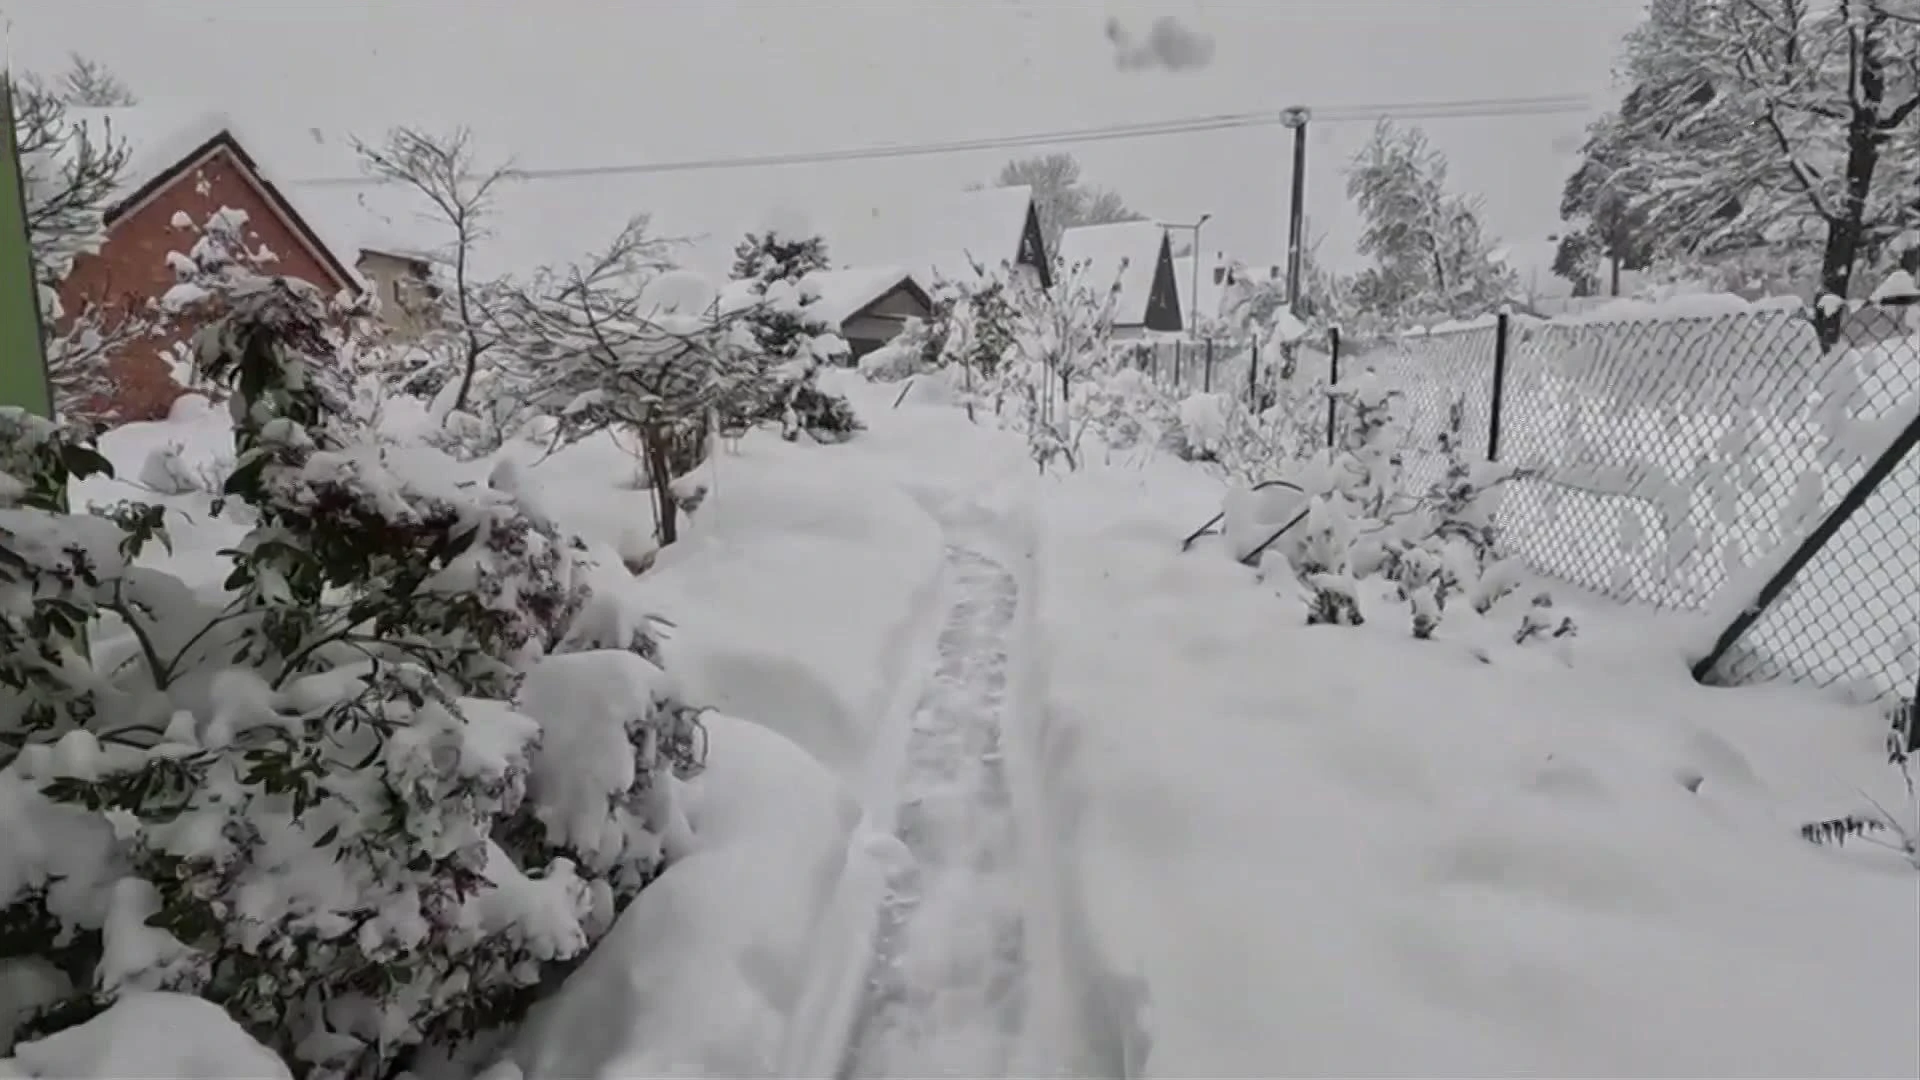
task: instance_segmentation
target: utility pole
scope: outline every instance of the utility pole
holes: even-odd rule
[[[1287,299],[1289,310],[1298,314],[1301,286],[1304,221],[1304,192],[1308,126],[1312,111],[1304,106],[1294,106],[1281,111],[1281,123],[1293,131],[1292,187],[1290,204],[1287,285]]]
[[[1189,311],[1186,328],[1190,335],[1196,330],[1198,323],[1198,289],[1200,262],[1200,228],[1211,219],[1211,213],[1203,213],[1196,222],[1187,225],[1167,223],[1160,223],[1164,229],[1190,230],[1193,234],[1192,249],[1193,267],[1191,277],[1189,300]]]

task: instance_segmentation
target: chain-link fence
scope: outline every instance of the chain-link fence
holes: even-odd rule
[[[1162,385],[1179,392],[1245,393],[1251,348],[1245,344],[1224,339],[1138,338],[1122,345],[1123,352],[1133,364]]]
[[[1318,378],[1329,369],[1331,361],[1327,345],[1317,340],[1295,344],[1291,356],[1278,356],[1276,346],[1255,341],[1214,338],[1189,339],[1154,336],[1120,343],[1121,356],[1161,385],[1178,394],[1209,393],[1228,395],[1243,400],[1258,400],[1265,382],[1273,378],[1275,364],[1292,363],[1301,377]]]
[[[1413,412],[1407,462],[1416,484],[1438,473],[1437,436],[1455,400],[1464,406],[1468,445],[1528,471],[1507,490],[1500,517],[1511,548],[1543,573],[1621,601],[1713,615],[1725,623],[1722,644],[1701,675],[1726,682],[1785,676],[1824,685],[1844,684],[1878,700],[1912,699],[1920,665],[1920,452],[1902,443],[1920,410],[1920,309],[1868,305],[1846,315],[1837,344],[1825,349],[1803,311],[1758,306],[1731,313],[1621,320],[1500,318],[1398,340],[1341,365],[1374,367],[1404,391]]]

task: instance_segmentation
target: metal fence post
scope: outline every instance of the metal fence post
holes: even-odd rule
[[[1905,704],[1905,725],[1906,751],[1910,754],[1920,754],[1920,676],[1917,676],[1911,698]]]
[[[1503,311],[1497,316],[1495,340],[1495,349],[1490,409],[1487,459],[1496,463],[1499,459],[1503,404],[1510,337],[1510,313]]]
[[[1337,433],[1337,399],[1331,394],[1331,389],[1339,383],[1339,364],[1341,353],[1341,333],[1339,327],[1335,326],[1328,329],[1330,356],[1329,360],[1328,381],[1329,392],[1327,418],[1327,445],[1329,449],[1335,448]]]
[[[1752,603],[1739,612],[1718,638],[1710,652],[1693,666],[1692,673],[1696,681],[1704,681],[1718,662],[1780,596],[1820,550],[1829,542],[1907,455],[1920,448],[1920,415],[1912,420],[1887,449],[1865,472],[1800,544],[1788,559],[1763,586]]]
[[[1176,390],[1184,387],[1184,358],[1180,340],[1176,339],[1173,343],[1173,357],[1174,383]]]

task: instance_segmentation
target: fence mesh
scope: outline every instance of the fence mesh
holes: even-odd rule
[[[1324,389],[1332,358],[1328,343],[1317,339],[1294,344],[1290,357],[1269,343],[1223,338],[1188,340],[1167,338],[1138,339],[1121,346],[1127,361],[1170,391],[1182,395],[1207,392],[1225,395],[1244,401],[1255,401],[1271,394],[1271,384],[1279,370],[1289,370],[1296,386]]]
[[[1510,321],[1500,411],[1499,458],[1529,470],[1506,494],[1501,520],[1508,543],[1541,572],[1616,600],[1668,609],[1717,612],[1731,589],[1747,590],[1842,499],[1920,405],[1920,336],[1913,309],[1869,306],[1847,314],[1837,346],[1823,350],[1811,322],[1798,310],[1753,308],[1727,314],[1610,321]],[[1900,465],[1723,659],[1716,676],[1730,682],[1777,676],[1863,686],[1872,697],[1912,695],[1920,626],[1920,453]],[[1416,484],[1437,475],[1436,436],[1456,398],[1465,406],[1469,445],[1485,448],[1491,435],[1498,328],[1490,324],[1403,339],[1356,361],[1388,375],[1406,394],[1413,417],[1407,464]]]
[[[1127,346],[1132,362],[1162,385],[1182,393],[1210,392],[1245,396],[1248,388],[1248,363],[1255,350],[1250,345],[1225,339],[1141,339]]]
[[[1445,462],[1438,452],[1440,434],[1447,429],[1451,407],[1457,401],[1462,405],[1465,446],[1482,456],[1489,445],[1498,337],[1498,325],[1490,319],[1482,324],[1402,338],[1398,345],[1342,364],[1344,376],[1369,366],[1394,382],[1404,394],[1409,425],[1404,467],[1414,490],[1426,490],[1444,475]]]

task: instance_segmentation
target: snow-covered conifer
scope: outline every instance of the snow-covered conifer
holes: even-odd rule
[[[862,428],[846,399],[820,390],[817,377],[824,364],[841,364],[849,353],[844,339],[813,310],[819,296],[807,281],[808,275],[831,268],[824,239],[816,235],[794,236],[772,226],[761,233],[749,233],[736,249],[733,277],[752,298],[743,315],[765,364],[766,393],[755,411],[740,419],[750,423],[778,421],[787,440],[796,439],[802,430],[824,440],[842,441]]]

